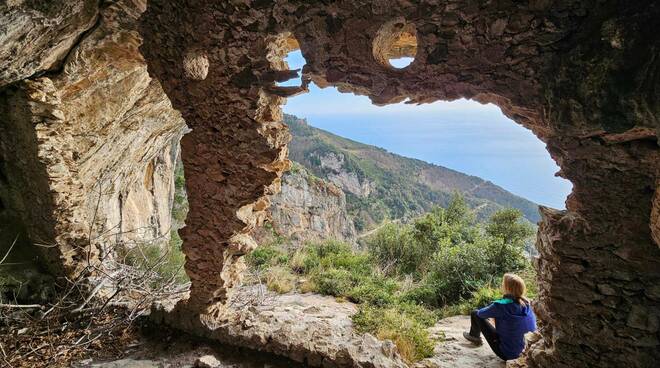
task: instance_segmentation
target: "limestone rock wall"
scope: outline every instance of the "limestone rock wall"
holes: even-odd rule
[[[314,176],[297,164],[294,171],[286,173],[282,178],[281,192],[271,196],[270,221],[276,233],[291,239],[298,243],[310,240],[336,239],[352,243],[356,242],[357,234],[352,221],[347,212],[345,194],[339,187]]]
[[[44,261],[55,274],[72,276],[110,252],[115,245],[168,240],[170,230],[174,165],[185,124],[179,113],[174,110],[158,82],[149,77],[145,63],[138,49],[141,39],[135,27],[138,18],[147,4],[143,1],[126,1],[105,3],[63,2],[46,7],[45,2],[29,2],[4,9],[0,24],[15,31],[2,35],[2,46],[15,51],[11,56],[2,54],[3,73],[0,82],[5,85],[0,102],[0,151],[4,168],[0,194],[6,212],[25,223],[32,241],[49,247],[38,247]],[[31,23],[20,23],[28,28],[15,29],[18,19],[25,19],[27,13]],[[35,23],[51,25],[47,30],[26,26]],[[90,11],[91,26],[79,19]],[[47,61],[61,51],[60,64]],[[29,44],[22,43],[38,34],[38,38]],[[29,60],[30,69],[20,63],[22,59]],[[60,28],[51,26],[62,23]]]
[[[0,87],[51,70],[58,69],[70,51],[83,35],[87,31],[94,27],[99,17],[99,0],[69,0],[47,1],[29,0],[25,1],[17,0],[8,0],[0,4],[0,15],[3,19],[0,23],[0,33],[2,41],[0,45]]]
[[[336,154],[331,152],[319,157],[319,159],[321,168],[329,170],[327,176],[330,181],[344,190],[359,197],[368,197],[372,190],[372,183],[365,179],[361,180],[355,172],[351,172],[346,169],[345,158],[343,154]]]
[[[287,132],[281,123],[280,105],[285,97],[304,92],[310,80],[322,87],[337,86],[340,91],[366,95],[376,104],[400,102],[420,103],[465,98],[498,104],[506,115],[537,134],[561,168],[560,174],[575,184],[565,211],[545,210],[538,241],[540,294],[538,306],[543,338],[527,353],[532,366],[571,367],[652,367],[660,357],[658,322],[660,303],[656,290],[660,280],[660,249],[657,243],[657,181],[660,174],[659,133],[660,37],[654,26],[660,13],[660,4],[653,1],[474,1],[470,0],[281,2],[243,1],[224,2],[152,0],[140,28],[145,38],[142,50],[149,64],[149,72],[159,80],[194,132],[183,139],[183,155],[192,209],[183,235],[188,262],[185,267],[193,282],[188,307],[198,311],[226,300],[229,288],[238,281],[242,256],[254,246],[246,234],[258,223],[267,204],[267,196],[277,189],[286,161]],[[281,61],[289,36],[295,37],[307,62],[301,87],[277,87],[274,82],[290,78]],[[411,25],[416,29],[415,61],[403,70],[393,68],[381,60],[403,45],[386,45]]]

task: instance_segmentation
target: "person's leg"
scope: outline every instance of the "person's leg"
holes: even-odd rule
[[[469,334],[469,339],[467,335],[466,337],[469,340],[478,344],[477,339],[480,343],[480,334],[482,334],[488,343],[493,352],[499,357],[504,360],[506,360],[503,356],[499,344],[499,338],[496,332],[495,328],[488,320],[477,317],[477,311],[473,311],[471,314],[471,326]]]
[[[478,317],[477,312],[476,310],[470,314],[471,320],[471,325],[469,334],[473,337],[480,337],[482,321],[484,321],[482,319]]]

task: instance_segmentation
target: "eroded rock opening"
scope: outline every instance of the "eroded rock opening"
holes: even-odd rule
[[[383,7],[344,3],[340,6],[329,5],[326,13],[318,13],[319,6],[291,4],[260,8],[221,6],[223,12],[213,14],[201,4],[187,5],[185,12],[206,15],[205,32],[187,31],[186,20],[178,15],[185,8],[175,4],[162,4],[148,9],[142,28],[146,37],[143,49],[152,72],[162,82],[169,96],[193,129],[215,130],[215,134],[193,136],[184,146],[192,151],[211,150],[227,155],[227,164],[234,167],[226,148],[216,147],[211,138],[220,133],[226,146],[243,147],[253,136],[251,149],[235,151],[231,157],[244,157],[242,175],[231,169],[221,187],[209,177],[209,162],[191,158],[185,163],[200,176],[191,180],[206,184],[206,191],[227,194],[219,208],[228,208],[223,232],[193,222],[186,229],[187,245],[200,258],[207,239],[215,239],[224,246],[209,248],[207,254],[232,254],[222,273],[236,276],[233,257],[240,255],[228,239],[243,235],[255,217],[236,222],[246,205],[254,211],[282,172],[273,165],[284,152],[285,132],[281,140],[264,134],[280,123],[279,98],[292,95],[272,86],[273,74],[267,62],[268,35],[292,30],[308,63],[304,73],[319,86],[336,85],[339,89],[369,96],[376,105],[409,100],[411,104],[463,97],[499,104],[507,116],[527,127],[549,146],[549,151],[575,186],[566,211],[543,210],[543,220],[537,245],[542,255],[539,266],[541,277],[540,315],[544,323],[543,338],[529,352],[530,364],[543,366],[614,365],[632,360],[644,367],[656,355],[657,329],[645,330],[635,322],[641,315],[654,327],[657,297],[639,289],[624,297],[623,291],[639,284],[651,289],[657,279],[658,250],[651,237],[650,218],[657,166],[657,138],[643,116],[655,116],[658,107],[652,92],[642,80],[658,80],[640,66],[656,65],[647,43],[658,41],[650,33],[647,4],[595,7],[585,3],[571,4],[425,4],[422,9],[401,3]],[[418,43],[415,61],[409,68],[394,71],[375,57],[373,42],[383,25],[401,17],[416,25]],[[211,70],[217,70],[212,91],[209,83],[180,83],[176,71],[164,67],[164,60],[177,59],[182,52],[175,47],[165,50],[155,45],[176,45],[184,37],[207,49]],[[224,282],[193,281],[193,289],[206,290],[192,304],[205,304],[204,300],[222,301],[226,289],[212,291],[214,287],[231,285],[228,278]],[[608,23],[626,34],[627,46],[621,50],[601,25]],[[212,218],[209,200],[202,206],[191,205],[191,217]],[[635,198],[639,206],[625,210],[625,231],[618,215],[623,198]],[[650,107],[642,115],[616,114],[631,103]],[[214,106],[196,104],[190,95],[203,95],[218,101]],[[233,32],[225,41],[212,41],[203,35],[214,34]],[[622,90],[617,81],[624,76],[639,87]],[[608,116],[600,115],[597,101],[608,101]],[[651,340],[646,347],[633,343],[643,336]],[[243,109],[225,99],[242,100]],[[643,259],[634,256],[640,252],[652,255]],[[590,66],[615,63],[604,69]],[[233,181],[244,183],[239,192]],[[586,34],[603,35],[589,39]],[[230,19],[243,19],[242,25]]]
[[[405,19],[401,18],[385,23],[377,33],[373,41],[373,50],[374,58],[379,61],[384,65],[397,69],[402,69],[410,65],[415,59],[417,52],[417,33],[415,24],[408,22]]]
[[[185,121],[193,130],[181,140],[191,209],[182,232],[192,288],[187,304],[181,304],[182,317],[215,321],[244,267],[242,257],[256,247],[248,233],[265,219],[269,195],[278,191],[282,172],[289,167],[286,144],[290,140],[279,109],[283,98],[305,91],[305,77],[320,86],[335,86],[341,90],[367,96],[377,105],[399,102],[421,103],[462,98],[498,104],[509,117],[536,133],[574,187],[564,212],[544,208],[538,240],[540,296],[537,311],[543,322],[542,337],[526,352],[529,366],[652,366],[658,361],[660,289],[658,126],[659,43],[655,25],[660,13],[657,2],[595,1],[399,2],[222,2],[153,0],[149,2],[65,2],[53,7],[13,1],[1,6],[9,28],[1,53],[0,156],[6,165],[0,191],[8,228],[48,247],[36,248],[41,261],[56,277],[73,279],[104,257],[102,239],[117,238],[116,229],[132,229],[127,203],[142,204],[156,184],[144,178],[167,160]],[[302,86],[277,86],[275,82],[289,79],[293,73],[272,66],[273,40],[283,39],[283,51],[289,34],[294,36],[307,61]],[[414,25],[416,43],[415,62],[400,70],[390,67],[388,55],[413,55],[408,42],[391,42],[374,52],[374,42],[380,35],[411,34]],[[134,216],[136,228],[160,216]],[[383,33],[383,26],[391,23],[404,25]]]

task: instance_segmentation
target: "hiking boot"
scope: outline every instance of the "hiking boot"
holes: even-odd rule
[[[482,341],[481,337],[475,337],[471,335],[467,332],[463,332],[463,337],[467,340],[478,346],[482,345]]]

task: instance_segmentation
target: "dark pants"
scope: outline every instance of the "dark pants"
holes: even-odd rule
[[[471,324],[470,335],[474,337],[478,337],[482,334],[488,343],[493,352],[500,358],[503,360],[508,360],[504,358],[500,347],[499,337],[496,332],[495,328],[488,320],[477,317],[477,312],[476,310],[471,313]]]

